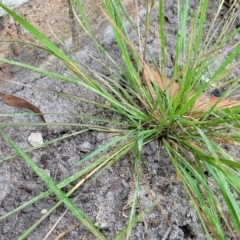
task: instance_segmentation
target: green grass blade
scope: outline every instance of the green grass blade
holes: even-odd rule
[[[166,75],[166,68],[165,70],[166,62],[166,44],[165,27],[164,10],[164,0],[159,0],[159,30],[160,36],[161,48],[162,66],[163,66],[162,73],[165,77]]]
[[[4,137],[7,141],[16,151],[26,162],[31,168],[44,182],[48,188],[52,190],[56,195],[66,206],[75,216],[79,221],[83,223],[87,229],[93,233],[98,239],[105,239],[105,238],[98,230],[90,220],[77,208],[75,204],[72,203],[69,199],[56,185],[36,164],[28,157],[26,153],[20,149],[14,141],[1,129],[0,130],[1,132]]]
[[[126,240],[127,239],[130,239],[131,232],[134,225],[136,212],[136,209],[138,201],[139,194],[140,188],[140,184],[141,166],[141,154],[142,146],[141,141],[142,143],[141,139],[139,144],[139,140],[137,144],[138,145],[135,149],[135,165],[134,188],[134,193],[131,200],[132,201],[131,205],[132,205],[128,223]]]
[[[101,164],[103,163],[106,158],[113,158],[118,159],[118,158],[115,152],[119,153],[119,158],[123,156],[125,154],[131,149],[134,142],[134,140],[130,141],[129,139],[127,144],[121,144],[126,148],[119,146],[112,152],[99,158],[88,166],[85,167],[80,171],[67,178],[60,183],[56,185],[60,189],[68,185],[74,181],[94,170],[96,168]],[[25,203],[13,210],[3,216],[0,217],[0,221],[14,214],[44,198],[52,194],[52,190],[45,191],[47,192],[42,193],[36,197]],[[100,152],[98,149],[88,155],[92,157],[96,155],[96,152]],[[87,161],[88,157],[84,158],[79,162]],[[103,150],[105,148],[100,147],[100,150]],[[119,138],[115,139],[115,143],[116,143],[118,139]]]
[[[127,137],[128,139],[128,134],[123,136],[117,137],[103,145],[92,152],[84,157],[83,159],[76,164],[77,166],[90,159],[94,157],[105,150],[109,149],[111,147],[120,141],[126,141]]]
[[[230,190],[224,174],[212,166],[208,164],[207,165],[208,169],[211,173],[215,180],[224,198],[225,202],[228,207],[231,218],[235,226],[236,231],[237,229],[238,234],[240,234],[240,211],[239,204],[234,198]]]
[[[27,21],[10,9],[5,6],[4,4],[0,3],[0,7],[3,9],[18,22],[27,30],[37,39],[51,51],[57,56],[66,62],[72,63],[71,62],[73,61],[65,55],[60,49],[47,38],[39,31],[32,25]]]
[[[164,140],[164,145],[176,169],[178,174],[183,182],[193,202],[195,208],[200,219],[204,229],[209,239],[211,239],[210,235],[210,231],[216,235],[218,239],[225,240],[224,235],[222,229],[221,231],[221,226],[220,221],[217,214],[218,210],[219,203],[213,192],[209,186],[207,180],[203,174],[202,176],[199,172],[200,169],[198,167],[198,171],[192,166],[188,162],[187,160],[176,151]],[[200,190],[199,184],[203,186]],[[203,189],[206,192],[203,195]],[[193,177],[196,179],[194,181]]]
[[[214,73],[212,77],[213,80],[218,77],[219,77],[219,75],[223,73],[228,65],[239,55],[240,51],[240,44],[238,44],[235,49],[233,49],[231,53],[221,65]]]

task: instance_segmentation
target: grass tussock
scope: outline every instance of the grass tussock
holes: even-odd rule
[[[206,30],[208,0],[201,0],[190,18],[188,1],[178,1],[178,24],[175,38],[176,42],[174,58],[172,62],[171,79],[167,78],[169,59],[167,43],[167,34],[165,30],[165,18],[164,1],[147,0],[145,7],[146,13],[144,19],[140,18],[133,19],[120,0],[103,0],[103,4],[99,7],[111,26],[118,49],[121,57],[121,61],[116,61],[109,51],[105,49],[93,32],[83,5],[80,0],[72,0],[71,4],[76,20],[91,39],[103,61],[103,65],[110,74],[104,75],[90,67],[84,66],[67,55],[27,21],[0,3],[1,7],[6,11],[38,40],[48,52],[54,55],[70,69],[75,77],[71,78],[21,63],[1,58],[0,61],[11,64],[55,78],[61,81],[80,85],[101,96],[108,104],[97,105],[121,117],[121,123],[115,122],[114,128],[99,125],[75,124],[87,130],[115,132],[117,136],[81,160],[81,163],[99,155],[100,157],[86,168],[60,183],[56,184],[34,164],[25,151],[19,148],[15,142],[4,131],[4,126],[11,126],[11,123],[1,123],[1,133],[8,142],[48,186],[49,190],[8,214],[0,219],[5,218],[26,206],[43,198],[53,193],[59,198],[59,202],[50,210],[44,218],[62,203],[99,239],[105,239],[102,233],[68,197],[77,188],[98,171],[119,160],[127,153],[131,151],[134,155],[134,184],[132,196],[131,209],[126,228],[116,236],[116,240],[125,237],[130,238],[132,229],[141,218],[136,212],[138,204],[139,188],[143,176],[142,165],[142,152],[144,145],[155,140],[160,140],[168,154],[194,206],[208,238],[225,239],[225,230],[231,233],[234,238],[240,235],[240,210],[237,198],[240,192],[240,178],[239,174],[240,162],[232,157],[229,152],[225,150],[224,145],[231,145],[238,148],[240,140],[239,130],[239,119],[240,105],[237,100],[230,100],[231,93],[238,90],[239,77],[226,81],[226,77],[240,65],[236,59],[240,51],[240,43],[234,44],[230,52],[226,53],[225,49],[239,32],[239,28],[234,30],[233,25],[237,15],[236,11],[233,6],[222,21],[217,20],[224,2],[219,3],[219,7],[210,27]],[[159,64],[156,60],[156,56],[151,55],[147,42],[152,21],[152,15],[154,11],[158,12],[157,22],[159,49]],[[223,86],[227,87],[222,96],[214,97],[208,94],[214,86]],[[79,177],[79,183],[69,193],[65,193],[60,189]],[[138,40],[138,48],[129,35],[129,25],[134,32]],[[27,236],[35,226],[24,233],[21,237]],[[212,188],[212,182],[218,188],[218,194]],[[135,2],[136,13],[139,9],[137,1]],[[222,59],[217,66],[216,59]],[[153,206],[143,210],[148,212]],[[108,151],[104,156],[98,154]],[[222,211],[226,206],[229,211]],[[109,121],[102,118],[103,123]],[[109,61],[113,67],[109,68]],[[207,170],[209,177],[205,174]],[[47,123],[42,125],[51,125]]]

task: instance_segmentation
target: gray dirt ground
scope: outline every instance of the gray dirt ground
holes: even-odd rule
[[[131,239],[165,239],[172,240],[195,239],[206,239],[199,221],[187,194],[181,182],[177,179],[175,171],[166,153],[160,144],[156,142],[152,142],[144,148],[143,158],[144,172],[146,179],[152,191],[159,201],[159,206],[146,216],[145,223],[139,223],[133,230]],[[128,206],[133,179],[132,175],[133,169],[133,160],[131,152],[120,161],[91,179],[72,196],[75,200],[76,205],[88,216],[94,221],[102,224],[102,232],[108,239],[112,239],[126,224],[129,211]],[[85,89],[51,79],[47,77],[43,77],[38,74],[22,71],[13,67],[11,80],[18,82],[1,86],[1,90],[26,99],[38,106],[44,112],[57,112],[63,114],[45,115],[46,122],[72,122],[81,121],[77,118],[66,114],[102,116],[110,119],[114,116],[107,112],[103,112],[97,108],[87,103],[65,99],[46,91],[39,91],[37,87],[54,91],[69,93],[91,100],[98,101],[103,101]],[[87,154],[82,148],[82,144],[88,142],[91,149],[95,149],[109,139],[110,135],[96,132],[91,132],[71,137],[49,146],[29,153],[34,162],[38,164],[41,168],[49,170],[51,175],[55,182],[59,182],[76,171],[75,164]],[[0,163],[0,215],[3,215],[37,195],[47,188],[19,157],[15,157]],[[51,196],[0,222],[0,239],[14,239],[41,217],[41,210],[50,208],[56,201],[56,197]],[[45,141],[77,131],[79,129],[68,127],[51,127],[48,133],[44,127],[27,127],[15,128],[5,128],[5,130],[17,143],[22,148],[29,148],[28,137],[31,132],[42,132]],[[73,228],[63,239],[95,239],[73,216],[67,212],[52,233],[47,239],[54,239],[63,231]],[[174,36],[177,23],[177,11],[173,1],[166,1],[166,29],[169,40],[168,45],[170,55],[174,56]],[[42,240],[51,227],[65,211],[63,205],[47,218],[27,239],[32,240]],[[76,54],[81,60],[99,70],[104,71],[90,56],[97,56],[91,44],[86,39],[85,46]],[[29,59],[31,63],[38,65],[67,76],[68,72],[64,66],[40,60],[45,57],[39,53],[39,58],[35,60]],[[108,28],[102,37],[103,44],[113,52],[117,50]],[[151,197],[144,183],[141,183],[140,200],[144,207],[151,203]],[[1,116],[1,122],[35,122],[39,120],[35,117],[20,117],[12,118]],[[0,158],[6,156],[13,152],[9,145],[0,136]],[[27,112],[7,105],[0,101],[0,113],[8,113]],[[153,55],[158,56],[157,41],[152,34],[149,39],[148,45]],[[208,16],[210,22],[215,11],[217,1],[211,1]],[[28,61],[24,53],[17,57],[12,55],[12,58]],[[191,0],[191,12],[198,1]],[[151,27],[152,32],[155,33],[156,25],[153,20]],[[27,87],[20,84],[28,84],[34,87]],[[144,15],[144,10],[140,10],[140,14]],[[134,40],[134,34],[129,30]]]

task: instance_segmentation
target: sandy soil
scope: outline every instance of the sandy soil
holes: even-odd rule
[[[131,239],[167,239],[172,240],[195,239],[201,240],[206,238],[189,198],[181,182],[177,179],[175,171],[165,151],[159,142],[152,142],[144,148],[143,157],[144,173],[147,181],[153,193],[159,201],[159,205],[154,208],[146,217],[145,221],[138,224],[133,230]],[[131,200],[131,189],[133,181],[133,156],[130,152],[123,159],[87,181],[71,198],[75,200],[76,205],[95,223],[100,223],[102,227],[102,232],[108,239],[112,239],[125,226],[130,209],[128,205]],[[13,67],[11,80],[16,82],[2,86],[4,91],[26,99],[40,107],[42,111],[47,113],[56,112],[61,114],[45,114],[46,122],[73,122],[80,121],[79,117],[69,115],[71,114],[80,116],[85,115],[116,118],[111,114],[84,102],[62,98],[57,95],[45,90],[41,92],[38,88],[68,93],[94,101],[103,101],[99,97],[82,88],[33,73],[26,72]],[[38,149],[29,153],[34,162],[43,169],[50,172],[50,175],[55,182],[59,182],[85,166],[75,167],[76,163],[88,153],[82,146],[87,143],[90,150],[95,149],[108,141],[111,135],[92,131],[67,138],[47,147]],[[47,189],[41,181],[28,167],[20,157],[13,157],[3,162],[4,157],[14,152],[1,136],[0,138],[0,216],[14,209]],[[0,222],[0,239],[15,239],[41,217],[41,211],[49,208],[58,200],[52,195]],[[41,132],[45,141],[76,132],[81,129],[66,127],[51,127],[48,132],[45,127],[9,127],[4,130],[12,137],[21,148],[25,149],[30,147],[27,139],[31,132]],[[68,211],[47,239],[54,239],[62,232],[72,228],[72,230],[61,239],[95,239]],[[174,48],[177,23],[177,8],[173,1],[166,1],[166,29],[168,40],[168,48],[170,56],[174,58]],[[27,239],[32,240],[42,240],[53,225],[66,210],[62,205],[48,217]],[[98,57],[91,43],[87,39],[80,51],[76,53],[77,58],[98,70],[104,73],[104,69],[95,61],[90,56]],[[46,68],[66,76],[70,74],[65,67],[52,58],[48,57],[54,64],[39,60],[42,55],[39,51],[39,58],[35,64]],[[107,28],[101,37],[104,45],[112,52],[118,53],[110,31]],[[31,123],[39,121],[38,117],[25,116],[11,118],[2,116],[0,122],[27,122]],[[142,205],[147,207],[151,202],[151,198],[144,182],[142,182],[139,199]],[[148,46],[153,56],[158,56],[158,41],[153,33],[149,38]],[[1,100],[0,113],[10,113],[27,112],[6,105]],[[207,20],[211,21],[218,1],[211,1]],[[151,27],[152,34],[156,29],[155,14],[154,12]],[[198,1],[192,0],[190,13],[192,12]],[[129,27],[129,33],[135,42],[136,37]],[[23,54],[14,58],[20,60],[28,57]],[[144,16],[144,10],[140,10],[140,15]],[[169,76],[172,68],[169,64]],[[30,85],[33,87],[28,87],[21,84]]]

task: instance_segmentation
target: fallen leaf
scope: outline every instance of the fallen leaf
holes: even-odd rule
[[[163,92],[164,91],[168,91],[168,94],[171,96],[173,96],[178,92],[179,88],[179,84],[163,76],[159,76],[161,75],[156,71],[150,67],[146,64],[144,62],[143,71],[143,75],[147,82],[151,81],[151,82],[155,80]]]
[[[191,111],[191,114],[195,112],[199,113],[200,112],[205,112],[209,110],[214,106],[219,109],[230,108],[237,107],[235,106],[240,106],[240,101],[228,99],[222,99],[218,97],[214,96],[208,96],[204,94],[201,94],[196,101]],[[154,79],[159,86],[162,91],[167,91],[170,97],[174,97],[178,92],[180,87],[178,83],[174,81],[171,81],[170,79],[160,75],[159,73],[144,63],[143,66],[143,75],[145,79],[148,83],[154,81]],[[189,95],[194,94],[194,91],[191,91]],[[200,115],[197,116],[200,117]]]
[[[10,94],[0,93],[0,97],[2,98],[4,102],[10,106],[14,106],[15,107],[28,109],[34,112],[35,113],[40,114],[39,116],[43,122],[46,122],[44,117],[39,108],[29,102],[24,99],[11,95]]]

